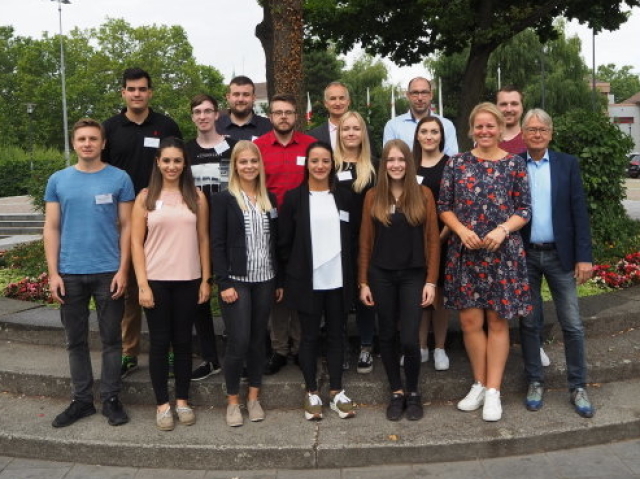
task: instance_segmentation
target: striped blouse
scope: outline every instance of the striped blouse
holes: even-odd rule
[[[273,279],[275,274],[270,252],[270,222],[268,213],[261,212],[258,205],[253,205],[246,194],[242,192],[243,197],[247,208],[243,213],[244,219],[247,255],[247,275],[243,276],[238,276],[230,275],[231,279],[242,282],[264,282]]]

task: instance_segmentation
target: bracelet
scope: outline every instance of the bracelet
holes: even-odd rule
[[[438,287],[436,285],[436,284],[427,282],[426,284],[425,282],[425,286],[430,286],[434,288]]]
[[[496,226],[504,231],[506,237],[509,237],[510,233],[509,229],[503,224],[500,224]]]

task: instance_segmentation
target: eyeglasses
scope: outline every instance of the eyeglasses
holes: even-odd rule
[[[530,134],[535,134],[539,133],[542,134],[546,134],[550,132],[551,130],[550,128],[544,127],[537,128],[533,127],[528,127],[524,129],[524,131]]]
[[[213,109],[202,109],[204,110],[199,109],[195,109],[191,111],[193,115],[200,115],[202,114],[209,115],[213,114],[217,112],[217,110]]]
[[[278,111],[273,111],[271,114],[276,117],[287,116],[291,116],[295,115],[296,112],[292,110],[276,110]]]
[[[428,96],[432,93],[431,92],[430,90],[425,90],[421,91],[409,91],[409,94],[411,97]]]

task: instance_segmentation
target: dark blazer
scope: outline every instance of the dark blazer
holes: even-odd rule
[[[593,262],[590,226],[585,194],[582,183],[578,160],[575,156],[549,150],[551,184],[553,233],[557,251],[563,268],[567,271],[573,270],[577,262]],[[525,248],[529,247],[531,231],[531,221],[520,230],[524,241]],[[527,158],[526,152],[519,156]]]
[[[235,198],[229,191],[225,190],[211,195],[210,204],[210,227],[211,255],[213,266],[213,273],[220,291],[233,287],[233,282],[228,275],[242,276],[247,274],[247,254],[244,217],[243,213]],[[278,228],[277,215],[269,211],[270,244],[271,258],[274,269],[278,273],[278,265],[276,251]],[[274,209],[277,207],[275,195],[269,193],[269,198]]]
[[[311,247],[311,234],[309,192],[308,186],[305,182],[298,187],[289,191],[285,195],[279,214],[278,254],[284,274],[284,298],[288,306],[294,309],[308,313],[317,313],[313,308],[313,259]],[[349,190],[342,188],[336,188],[333,194],[338,210],[348,212],[350,221],[340,221],[340,229],[342,249],[341,254],[343,277],[343,287],[344,307],[346,313],[352,302],[354,275],[352,257],[356,239],[354,226],[352,222],[354,217],[352,209],[352,194]]]

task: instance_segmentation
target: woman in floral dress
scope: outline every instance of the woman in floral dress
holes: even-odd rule
[[[451,157],[444,170],[439,199],[439,216],[453,233],[450,238],[445,273],[445,307],[459,310],[465,346],[471,363],[475,382],[467,396],[458,403],[458,409],[465,411],[473,411],[483,406],[483,420],[497,422],[501,417],[500,387],[509,350],[509,319],[530,313],[531,303],[523,244],[519,234],[513,234],[529,221],[531,213],[526,164],[521,157],[507,153],[498,146],[505,124],[502,113],[492,103],[482,103],[474,108],[470,116],[470,135],[476,146],[472,151]],[[483,330],[486,319],[487,331]]]

